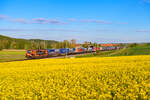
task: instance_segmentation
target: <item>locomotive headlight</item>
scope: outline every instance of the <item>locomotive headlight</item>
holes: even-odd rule
[[[30,56],[30,54],[27,54],[27,56]]]

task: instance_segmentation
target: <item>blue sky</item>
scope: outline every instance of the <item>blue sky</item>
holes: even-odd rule
[[[150,42],[150,0],[0,0],[0,34],[18,38],[27,38],[25,39],[35,38],[51,40],[57,40],[61,41],[66,39],[70,40],[74,37],[78,42],[89,41],[102,43],[102,42],[106,43],[111,42]]]

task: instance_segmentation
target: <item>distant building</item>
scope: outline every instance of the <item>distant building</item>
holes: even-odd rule
[[[76,40],[74,39],[72,39],[71,42],[73,45],[76,44]]]
[[[100,44],[100,46],[104,47],[108,47],[119,46],[119,44]]]
[[[80,44],[76,44],[75,43],[74,48],[79,48],[83,46]]]

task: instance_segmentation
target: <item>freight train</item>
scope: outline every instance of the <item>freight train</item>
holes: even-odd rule
[[[92,47],[88,48],[85,48],[81,47],[79,48],[68,48],[54,49],[47,49],[33,50],[27,50],[26,55],[26,56],[28,59],[41,58],[51,57],[58,56],[67,55],[74,54],[89,53],[97,51],[95,50],[96,49]]]
[[[54,49],[45,49],[31,50],[27,50],[26,55],[26,56],[28,59],[43,58],[58,56],[69,55],[73,54],[71,55],[75,54],[88,53],[96,52],[98,50],[103,51],[110,50],[114,50],[119,48],[117,47],[102,47],[98,48],[94,47],[90,47],[86,48],[81,47],[79,48],[68,48]]]

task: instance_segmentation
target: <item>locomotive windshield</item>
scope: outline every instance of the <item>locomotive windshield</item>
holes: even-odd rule
[[[41,55],[45,54],[45,51],[38,50],[37,53],[37,54]]]
[[[31,53],[31,50],[28,50],[27,53]]]

